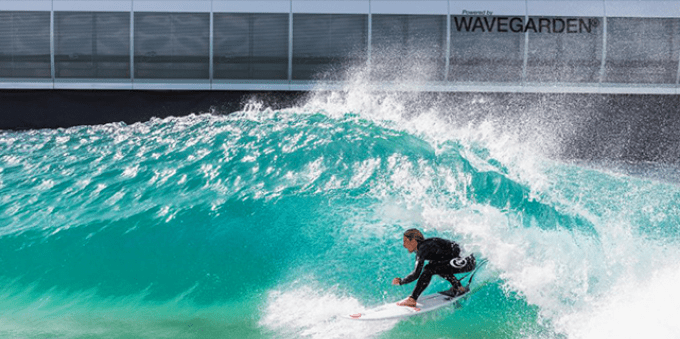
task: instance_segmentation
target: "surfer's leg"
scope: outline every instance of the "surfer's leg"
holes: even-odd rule
[[[414,300],[417,300],[418,298],[427,287],[429,284],[434,273],[432,264],[427,264],[424,268],[421,274],[411,295]]]
[[[470,272],[477,266],[473,254],[465,258],[456,258],[451,260],[449,264],[439,269],[438,274],[451,283],[451,288],[447,291],[441,292],[441,293],[454,297],[466,292],[467,288],[463,287],[459,280],[455,276],[454,274]]]
[[[453,267],[447,262],[442,262],[431,266],[430,271],[435,274],[440,276],[451,283],[451,289],[448,291],[455,294],[462,286],[458,279],[454,275],[455,271]],[[464,288],[459,292],[464,293]]]
[[[446,280],[451,283],[451,288],[448,290],[440,292],[441,293],[453,297],[464,294],[467,291],[465,287],[463,287],[459,280],[454,276],[453,271],[450,267],[446,271],[441,273],[440,276]]]
[[[450,275],[442,275],[442,277],[446,280],[451,283],[451,289],[454,290],[459,288],[463,286],[462,285],[458,279],[452,274]]]

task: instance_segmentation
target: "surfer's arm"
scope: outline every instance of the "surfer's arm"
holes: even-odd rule
[[[424,259],[420,258],[417,254],[416,258],[416,262],[414,271],[412,272],[404,278],[403,279],[399,279],[399,285],[402,285],[407,284],[414,281],[419,278],[420,274],[422,271],[424,264]]]

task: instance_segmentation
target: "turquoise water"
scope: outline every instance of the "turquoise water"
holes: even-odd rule
[[[382,98],[379,106],[367,104],[370,94],[352,93],[342,98],[319,96],[295,107],[274,111],[253,102],[244,111],[226,115],[196,115],[139,123],[0,133],[0,338],[586,338],[650,336],[678,337],[680,329],[675,317],[680,294],[675,286],[680,276],[680,194],[675,167],[650,164],[581,163],[551,158],[544,149],[559,147],[560,139],[518,138],[486,120],[459,121],[442,111],[409,111],[395,98]],[[428,235],[456,239],[467,252],[488,260],[475,277],[473,294],[460,305],[401,321],[358,323],[338,317],[407,296],[414,285],[391,287],[392,278],[409,274],[414,260],[401,245],[401,232],[415,226]],[[442,279],[435,278],[426,293],[448,288]]]

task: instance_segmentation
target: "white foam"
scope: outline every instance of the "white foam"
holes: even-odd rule
[[[679,268],[671,264],[678,256],[639,238],[630,211],[617,219],[611,218],[622,210],[644,206],[642,202],[628,203],[629,199],[646,200],[636,195],[609,201],[586,186],[580,197],[563,197],[559,191],[551,192],[555,180],[562,185],[587,186],[586,176],[576,172],[573,183],[542,169],[546,160],[533,152],[544,140],[521,141],[500,130],[494,121],[484,121],[461,127],[447,121],[436,111],[408,112],[409,101],[418,95],[401,98],[393,95],[364,92],[360,87],[343,93],[332,93],[326,97],[315,97],[306,107],[310,113],[322,112],[329,117],[345,120],[354,118],[348,115],[358,113],[360,119],[369,119],[384,127],[408,132],[428,142],[438,155],[445,151],[447,140],[461,144],[461,154],[476,170],[497,172],[532,189],[531,193],[542,192],[547,205],[592,221],[596,234],[586,234],[564,228],[547,229],[538,225],[526,226],[520,216],[497,208],[475,205],[462,190],[470,186],[469,177],[425,160],[416,161],[398,153],[387,159],[387,182],[378,181],[371,189],[386,208],[376,208],[380,221],[427,227],[454,234],[468,251],[479,253],[489,260],[489,266],[505,283],[506,290],[517,294],[530,304],[538,307],[541,318],[550,320],[557,333],[573,338],[630,337],[646,335],[653,337],[680,337],[680,331],[673,318],[680,297],[674,286],[680,277]],[[349,323],[337,315],[359,312],[363,307],[357,300],[308,286],[273,291],[269,294],[260,324],[280,336],[317,338],[376,337],[392,328],[395,323],[375,324]],[[340,187],[347,183],[361,186],[380,164],[365,162],[354,166],[352,178],[327,181],[327,188]],[[296,108],[282,113],[264,112],[259,107],[228,119],[276,120],[281,126],[300,113]],[[326,169],[320,157],[300,172],[287,172],[288,186],[298,184],[297,178],[306,177],[306,182],[315,182]],[[382,238],[392,230],[379,222],[356,222],[354,227],[363,227]],[[666,219],[668,213],[656,207],[642,211],[652,216],[651,220]],[[300,136],[290,140],[292,149],[299,146]],[[509,172],[505,172],[489,159],[498,160]],[[670,253],[668,260],[660,262],[656,258]],[[239,176],[233,185],[237,188],[241,185]],[[585,193],[590,201],[580,201]],[[592,201],[600,205],[585,207]]]
[[[589,311],[574,314],[563,318],[560,325],[574,338],[680,338],[680,323],[678,319],[678,306],[680,302],[680,290],[677,285],[680,280],[680,265],[677,264],[660,269],[646,279],[635,279],[631,277],[623,279],[612,288],[608,294],[593,302],[593,307]]]
[[[612,217],[591,220],[598,234],[588,234],[563,228],[545,229],[538,227],[525,227],[510,215],[492,207],[475,205],[465,209],[454,210],[443,207],[427,206],[422,211],[427,234],[434,230],[441,232],[454,232],[466,251],[482,254],[489,262],[488,267],[504,280],[504,289],[523,298],[529,304],[538,306],[539,314],[556,333],[572,338],[637,338],[643,336],[657,338],[680,338],[680,324],[677,320],[677,306],[680,302],[680,293],[676,283],[680,280],[680,251],[670,244],[662,244],[639,236],[636,226],[629,223],[629,216],[623,214],[619,219]]]
[[[360,186],[366,182],[375,172],[378,167],[380,166],[381,162],[381,158],[372,158],[363,161],[362,163],[355,163],[353,166],[353,170],[354,174],[350,181],[348,185],[349,188],[355,188]]]
[[[343,318],[342,315],[348,315],[366,310],[355,298],[339,296],[333,293],[321,290],[308,286],[301,286],[290,290],[276,290],[269,293],[264,313],[260,321],[260,325],[276,332],[276,337],[305,338],[322,338],[326,339],[339,338],[369,338],[376,337],[395,326],[398,321],[360,322]]]
[[[337,119],[351,111],[386,128],[406,131],[430,143],[438,154],[445,150],[447,141],[454,141],[462,146],[460,153],[477,171],[494,171],[529,188],[529,200],[536,199],[564,215],[571,215],[590,223],[594,229],[570,229],[568,224],[547,227],[522,219],[525,215],[487,206],[477,206],[459,191],[469,185],[466,178],[445,169],[429,172],[436,165],[417,166],[395,154],[387,161],[391,181],[373,191],[389,205],[396,195],[399,208],[409,210],[409,219],[419,219],[412,214],[422,214],[423,223],[419,227],[454,233],[470,252],[480,253],[490,261],[489,265],[505,283],[505,289],[518,295],[530,304],[538,306],[540,318],[547,319],[557,334],[575,338],[638,337],[643,335],[668,338],[680,337],[680,330],[673,320],[678,294],[674,285],[680,275],[671,258],[680,258],[674,251],[640,236],[641,223],[659,224],[661,220],[669,219],[665,202],[657,203],[650,192],[629,192],[629,177],[611,181],[604,175],[566,170],[572,177],[554,173],[554,168],[562,166],[547,159],[545,155],[559,152],[561,135],[555,135],[551,124],[574,124],[569,120],[531,121],[535,117],[545,116],[531,107],[514,121],[515,126],[503,126],[493,120],[472,120],[466,127],[446,120],[446,111],[424,104],[421,111],[409,112],[409,107],[418,109],[418,94],[397,95],[369,90],[359,71],[354,83],[343,91],[315,95],[305,108],[311,111],[322,111]],[[610,200],[600,188],[613,186],[621,190],[622,195]],[[445,183],[436,187],[450,192],[432,192],[434,180]],[[559,188],[577,192],[577,196],[564,195]],[[649,219],[640,221],[637,210],[649,215]],[[589,180],[603,180],[596,189]],[[659,257],[669,257],[667,262],[659,262]],[[389,223],[394,217],[380,220]],[[646,278],[656,270],[655,277]],[[454,199],[445,198],[451,192]],[[479,112],[468,112],[472,117]],[[489,160],[496,160],[502,167]]]

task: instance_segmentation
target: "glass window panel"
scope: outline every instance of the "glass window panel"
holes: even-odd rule
[[[515,18],[489,16],[485,17],[467,16],[451,16],[451,43],[450,64],[448,81],[497,82],[517,82],[521,80],[523,65],[525,34],[520,31],[515,32],[510,27],[510,21]],[[485,20],[492,22],[495,18],[494,27],[489,31],[480,26],[476,20]],[[498,21],[506,22],[507,26],[503,24],[500,32],[498,28]],[[464,22],[468,23],[469,30],[465,27]]]
[[[293,79],[301,80],[319,79],[334,80],[342,78],[344,69],[356,65],[364,65],[366,60],[368,15],[308,14],[294,14],[293,25]]]
[[[134,50],[135,54],[135,78],[178,79],[209,79],[209,56],[210,22],[209,13],[151,13],[137,12],[135,16]]]
[[[646,18],[608,18],[607,25],[608,34],[607,39],[607,53],[605,82],[614,83],[676,83],[678,63],[677,52],[679,47],[678,32],[678,19]]]
[[[372,79],[379,81],[389,81],[397,79],[420,80],[444,80],[446,37],[446,17],[438,15],[372,15],[372,31],[371,74]]]
[[[129,26],[130,13],[118,12],[55,12],[55,59],[56,77],[65,78],[130,78],[129,41],[130,37]]]
[[[215,13],[214,18],[214,79],[273,79],[286,80],[288,76],[288,40],[289,14],[259,14],[243,13],[227,14]]]
[[[51,78],[50,40],[50,12],[0,12],[0,77],[35,78]]]
[[[602,54],[602,20],[598,18],[570,18],[548,17],[531,17],[537,30],[528,30],[529,36],[527,71],[527,80],[539,82],[599,82]]]

